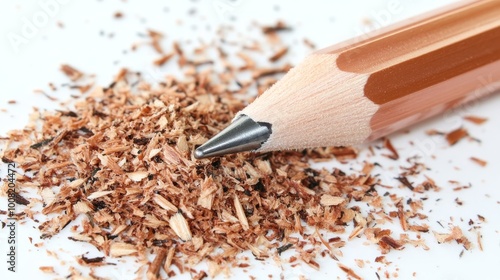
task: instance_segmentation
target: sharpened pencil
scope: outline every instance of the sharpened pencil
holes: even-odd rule
[[[279,81],[239,113],[230,125],[195,151],[195,157],[201,158],[245,151],[268,151],[319,147],[352,145],[374,140],[477,98],[500,89],[500,1],[464,1],[384,29],[370,36],[356,38],[318,51],[306,57],[304,61],[291,70]]]

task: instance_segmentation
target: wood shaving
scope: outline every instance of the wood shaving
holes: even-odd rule
[[[393,146],[391,142],[388,138],[384,138],[384,144],[385,148],[386,148],[392,153],[389,155],[385,155],[389,158],[395,160],[399,159],[399,155],[395,148]]]
[[[157,279],[159,276],[160,270],[163,266],[167,256],[167,250],[163,248],[160,248],[156,253],[156,255],[153,261],[149,267],[148,268],[147,275],[148,279]]]
[[[126,174],[132,181],[139,182],[146,178],[148,176],[148,172],[146,171],[137,171],[135,172],[131,172]],[[103,165],[108,165],[106,164],[105,164]]]
[[[487,165],[487,161],[480,159],[476,157],[470,157],[470,160],[479,165],[483,167],[485,167]]]
[[[480,251],[484,251],[483,247],[482,238],[482,234],[479,232],[475,233],[477,234],[477,240],[478,246]]]
[[[93,267],[97,267],[106,265],[108,264],[104,262],[105,258],[106,257],[97,257],[89,258],[83,255],[81,257],[77,258],[78,263],[83,266]]]
[[[357,266],[360,268],[363,268],[365,265],[365,261],[361,259],[356,259],[355,261]]]
[[[406,187],[413,191],[414,189],[413,185],[409,181],[407,178],[408,177],[396,177],[398,178],[394,178],[397,179],[399,181]]]
[[[168,62],[174,55],[174,53],[168,53],[170,54],[166,54],[157,59],[153,61],[153,64],[157,66],[161,66]]]
[[[168,273],[170,271],[170,267],[173,261],[175,253],[175,247],[171,246],[173,247],[169,248],[165,262],[163,266],[164,270]]]
[[[39,268],[42,272],[51,274],[55,273],[54,267],[50,266],[40,266]]]
[[[148,34],[151,39],[151,45],[157,53],[162,54],[164,53],[160,43],[161,39],[164,37],[162,33],[151,29],[149,29],[148,32]]]
[[[269,61],[274,62],[275,62],[281,59],[288,51],[288,47],[282,47],[272,55],[269,59]]]
[[[337,197],[327,194],[323,194],[325,195],[322,195],[320,200],[320,204],[324,206],[335,206],[345,202],[345,199],[341,197]]]
[[[470,115],[472,116],[466,116],[465,115],[464,120],[468,121],[477,125],[480,125],[486,122],[489,119],[485,118],[476,116],[474,116]]]
[[[316,49],[316,45],[311,41],[309,39],[305,38],[303,41],[303,43],[311,49],[315,50]]]
[[[137,247],[132,244],[125,243],[121,242],[115,242],[111,244],[110,249],[110,256],[115,257],[130,255],[138,252]]]
[[[287,72],[291,69],[291,65],[288,65],[288,64],[281,67],[271,68],[264,68],[258,69],[253,72],[253,78],[256,79],[257,79],[273,75],[278,74],[282,74]]]
[[[249,226],[247,218],[242,206],[239,200],[238,196],[234,195],[234,206],[236,213],[236,215],[244,231],[245,230],[249,230],[250,227]]]
[[[83,73],[70,65],[64,64],[62,65],[61,66],[61,71],[73,81],[76,81],[83,77]]]
[[[454,226],[451,230],[451,232],[449,233],[440,233],[434,232],[434,235],[436,239],[439,243],[448,243],[454,241],[458,243],[463,245],[466,250],[470,250],[472,245],[468,238],[464,236],[462,231],[458,226]]]
[[[262,31],[264,34],[268,34],[273,33],[284,31],[290,31],[291,29],[291,27],[287,26],[284,22],[280,21],[278,21],[275,25],[267,26],[262,27]]]
[[[454,145],[462,139],[468,136],[468,131],[463,128],[460,128],[446,134],[446,139],[450,146],[453,145]]]
[[[170,226],[181,240],[186,241],[188,241],[192,239],[192,235],[188,223],[182,214],[183,213],[176,213],[170,218],[169,223]]]
[[[360,280],[363,278],[358,275],[350,268],[340,263],[338,263],[339,268],[343,271],[349,276],[354,278],[355,279]]]
[[[154,194],[153,197],[153,201],[165,210],[173,212],[177,212],[178,210],[179,209],[165,198],[159,194]]]

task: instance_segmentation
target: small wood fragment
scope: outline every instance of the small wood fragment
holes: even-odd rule
[[[409,182],[407,178],[403,176],[395,178],[396,179],[402,183],[402,184],[408,188],[413,191],[414,189],[413,185]]]
[[[19,205],[25,205],[25,206],[29,204],[30,202],[20,194],[18,192],[14,192],[14,199],[15,203],[17,203]]]
[[[478,246],[480,250],[480,251],[484,251],[483,247],[482,238],[482,234],[478,231],[477,233],[476,231],[477,239]]]
[[[486,118],[470,115],[464,117],[464,120],[468,121],[477,125],[481,125],[485,123],[488,119]]]
[[[207,277],[208,276],[206,272],[203,270],[200,271],[200,272],[195,275],[194,275],[192,279],[195,280],[201,280]]]
[[[137,172],[133,172],[127,173],[127,176],[132,180],[136,182],[138,182],[144,179],[148,176],[148,172],[146,171],[135,171]]]
[[[159,277],[160,269],[164,264],[167,255],[167,251],[165,248],[161,248],[156,251],[156,255],[153,261],[148,268],[147,274],[146,275],[148,279],[156,279]]]
[[[165,198],[159,194],[154,194],[153,199],[153,201],[157,204],[162,208],[169,211],[176,212],[178,211],[178,208]]]
[[[460,128],[448,133],[445,137],[450,146],[454,145],[460,141],[462,139],[468,136],[468,131],[463,128]]]
[[[166,54],[157,59],[153,61],[153,64],[157,66],[161,66],[168,62],[174,55],[174,53],[168,53],[170,54]]]
[[[487,161],[480,159],[476,157],[470,157],[470,160],[479,165],[483,167],[485,167],[487,165]]]
[[[322,195],[320,200],[320,204],[324,206],[335,206],[345,202],[345,199],[341,197],[337,197],[327,194],[323,194],[325,195]]]
[[[174,258],[175,254],[175,247],[170,247],[168,251],[166,259],[163,266],[164,270],[168,273],[170,271],[170,267]]]
[[[192,236],[191,231],[188,224],[186,220],[182,214],[178,212],[172,216],[171,217],[169,221],[170,226],[181,240],[186,241],[192,240]]]
[[[241,225],[244,231],[245,230],[249,230],[249,226],[248,221],[242,206],[237,195],[234,195],[234,196],[233,200],[236,213],[236,214]]]
[[[340,263],[337,263],[337,264],[341,270],[345,272],[348,276],[355,278],[353,279],[361,280],[362,278],[358,275],[350,268]]]
[[[395,148],[393,146],[389,138],[384,138],[384,146],[392,153],[389,155],[387,155],[387,157],[393,160],[395,160],[399,159],[399,155]]]
[[[268,34],[273,33],[284,31],[290,31],[291,29],[291,27],[287,26],[283,21],[279,21],[274,25],[266,26],[262,27],[262,31],[264,34]]]
[[[292,245],[294,244],[289,243],[287,244],[286,244],[277,248],[277,251],[279,255],[294,246]]]
[[[60,69],[65,75],[69,77],[71,81],[76,81],[83,77],[83,73],[75,68],[67,64],[63,64]]]
[[[55,273],[54,267],[50,266],[40,266],[39,269],[40,270],[45,273],[51,274]]]
[[[269,59],[269,61],[274,62],[278,61],[281,58],[288,52],[288,47],[282,47],[272,55]]]
[[[121,242],[112,242],[110,248],[110,255],[113,257],[119,257],[133,254],[137,253],[137,249],[135,245],[127,243]]]

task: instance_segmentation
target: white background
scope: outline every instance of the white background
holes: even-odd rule
[[[139,48],[136,52],[131,51],[132,44],[146,40],[140,36],[150,28],[166,33],[166,47],[176,40],[196,42],[200,38],[209,41],[214,37],[215,25],[231,24],[238,33],[246,34],[252,22],[273,23],[279,18],[294,26],[294,32],[285,35],[285,40],[295,45],[307,37],[319,47],[324,47],[370,30],[362,22],[369,19],[378,26],[386,25],[455,1],[366,0],[342,1],[313,0],[309,1],[246,0],[150,1],[29,1],[2,0],[0,4],[0,110],[0,133],[3,137],[8,130],[21,128],[28,123],[28,116],[34,106],[41,108],[59,108],[58,102],[53,102],[33,91],[40,88],[60,101],[68,100],[70,94],[79,94],[61,86],[69,81],[58,71],[61,63],[68,63],[87,73],[96,74],[98,84],[107,85],[120,68],[124,67],[145,73],[154,81],[169,72],[168,68],[154,68],[151,62],[158,57],[150,48]],[[365,238],[350,240],[342,250],[344,256],[339,260],[367,279],[376,279],[375,271],[384,279],[384,272],[398,273],[400,279],[497,279],[500,271],[500,174],[500,148],[500,117],[497,111],[500,105],[500,95],[496,95],[440,116],[410,129],[410,133],[397,133],[390,138],[402,157],[398,162],[387,161],[378,154],[368,160],[381,162],[384,167],[375,169],[387,185],[399,186],[395,179],[408,156],[418,154],[429,170],[424,173],[435,180],[442,190],[437,193],[424,194],[428,198],[423,212],[429,216],[427,223],[437,232],[449,232],[449,225],[459,225],[474,244],[474,249],[458,257],[463,248],[458,244],[437,244],[431,233],[424,236],[432,250],[427,251],[409,246],[401,251],[393,251],[385,257],[392,263],[386,267],[373,261],[379,253],[375,245],[364,245]],[[30,244],[28,237],[33,237],[33,244],[39,242],[39,234],[32,223],[18,225],[18,265],[16,274],[7,271],[6,256],[7,248],[6,231],[2,229],[0,237],[0,274],[2,279],[51,279],[57,276],[40,272],[38,266],[55,266],[59,278],[68,275],[68,266],[76,266],[74,257],[90,251],[89,257],[100,255],[93,247],[67,240],[68,231],[55,238],[44,241],[45,247],[37,248]],[[283,271],[271,260],[264,263],[256,262],[251,269],[251,274],[269,280],[268,273],[274,278],[297,279],[301,275],[315,279],[347,278],[332,259],[320,259],[321,270],[316,271],[305,265]],[[449,131],[461,126],[466,127],[472,136],[482,142],[464,140],[451,148],[441,138],[427,136],[424,131],[431,129]],[[133,279],[136,266],[129,260],[129,265],[110,266],[97,269],[97,274],[115,279]],[[487,218],[485,224],[480,222],[484,251],[479,251],[475,234],[466,223],[471,219],[477,222],[477,213]],[[359,164],[367,152],[366,147],[361,147],[362,154],[360,160],[344,165],[337,162],[317,164],[318,168],[338,166],[344,170],[360,170]],[[462,121],[464,115],[476,115],[490,119],[485,125],[478,126]],[[304,47],[293,48],[287,57],[296,63],[308,53]],[[486,160],[489,164],[483,168],[470,161],[471,155]],[[448,180],[456,180],[462,185],[472,185],[470,189],[454,192],[455,185]],[[411,197],[416,195],[403,188],[390,191]],[[362,269],[357,267],[354,258],[371,261]],[[61,261],[48,256],[46,249],[55,251],[60,255]],[[48,13],[39,3],[56,3]],[[12,42],[13,36],[23,36],[24,41],[18,45]],[[36,24],[32,32],[22,34],[30,23]],[[120,10],[125,17],[118,21],[112,16]],[[53,93],[47,85],[53,82],[59,89]],[[235,271],[234,278],[248,277],[240,271]],[[0,209],[6,210],[6,200],[1,198]],[[465,203],[459,207],[454,201],[457,197]],[[0,174],[5,175],[6,164],[2,165]],[[194,7],[197,11],[193,16],[188,11]],[[18,102],[14,105],[7,104],[12,99]]]

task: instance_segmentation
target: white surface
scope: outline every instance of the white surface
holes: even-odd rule
[[[98,84],[107,85],[121,67],[148,73],[153,81],[160,78],[169,69],[154,69],[151,63],[158,56],[149,48],[140,48],[135,53],[130,50],[131,44],[144,39],[137,35],[151,28],[167,34],[166,46],[175,39],[196,41],[199,37],[210,42],[215,28],[207,30],[206,25],[230,24],[239,32],[244,34],[251,22],[273,23],[279,18],[295,26],[295,31],[285,36],[289,42],[300,41],[306,36],[321,48],[366,31],[361,22],[366,17],[384,25],[429,10],[453,1],[386,1],[382,0],[330,1],[252,1],[248,0],[172,1],[63,1],[40,1],[58,3],[48,16],[38,1],[3,1],[0,5],[0,108],[8,111],[0,113],[0,133],[25,126],[32,107],[54,108],[59,105],[32,91],[38,87],[61,101],[69,99],[69,91],[60,86],[68,81],[59,71],[60,64],[68,63],[87,73],[96,73]],[[364,245],[364,238],[349,241],[342,251],[344,255],[340,260],[366,279],[376,279],[375,271],[384,279],[384,272],[397,273],[401,279],[497,279],[500,266],[500,180],[499,169],[500,117],[498,113],[500,98],[498,94],[485,100],[468,105],[412,128],[409,134],[399,133],[391,137],[402,158],[399,162],[384,160],[381,150],[369,160],[379,162],[385,167],[376,169],[387,185],[399,185],[394,179],[409,156],[418,154],[429,169],[424,174],[432,178],[443,188],[441,192],[416,195],[404,188],[390,191],[410,197],[429,197],[423,210],[429,217],[427,222],[435,232],[448,232],[447,224],[459,225],[474,244],[474,250],[465,252],[460,259],[461,246],[456,244],[437,244],[431,233],[424,235],[431,250],[408,247],[401,251],[392,251],[386,257],[392,264],[386,267],[373,261],[380,254],[374,245]],[[67,240],[65,233],[44,242],[47,247],[37,248],[30,244],[28,237],[33,237],[33,244],[38,242],[39,232],[29,223],[18,227],[18,265],[16,274],[7,271],[6,256],[7,248],[6,231],[2,230],[0,236],[0,273],[2,279],[51,279],[56,276],[40,273],[38,266],[55,266],[60,277],[68,274],[68,266],[74,266],[74,257],[90,251],[89,256],[98,255],[92,246]],[[346,279],[345,275],[330,258],[319,258],[323,269],[316,271],[305,265],[283,271],[270,260],[265,263],[256,262],[250,272],[260,279],[280,279],[298,279],[300,274],[313,279]],[[429,129],[451,130],[464,125],[473,137],[480,139],[481,143],[464,140],[451,148],[439,137],[429,137],[424,132]],[[133,279],[136,268],[130,263],[126,265],[109,266],[97,269],[95,274],[117,279]],[[26,22],[45,13],[47,21],[30,34],[24,43],[17,47],[10,42],[13,33],[21,35]],[[477,213],[487,218],[485,223],[481,223],[484,251],[478,249],[475,232],[467,231],[469,218],[477,222]],[[490,119],[485,125],[476,126],[461,120],[463,115],[477,115]],[[343,165],[337,162],[316,166],[338,166],[343,170],[361,170],[358,163]],[[472,185],[470,189],[455,192],[450,189],[457,187],[448,180],[456,180],[462,185]],[[480,167],[469,160],[471,155],[489,161],[486,167]],[[298,62],[305,54],[303,50],[292,49],[291,59]],[[55,250],[66,263],[48,256],[45,249]],[[355,266],[354,259],[370,260],[363,269]],[[121,11],[125,17],[119,21],[112,17],[116,11]],[[56,93],[49,90],[48,82],[54,83],[59,89]],[[247,274],[233,274],[234,279],[247,279]],[[196,7],[197,13],[191,17],[188,13],[190,7]],[[0,209],[6,209],[6,202],[3,197],[0,201]],[[1,175],[5,176],[6,164],[1,163]],[[454,201],[458,197],[465,203],[459,207]],[[17,104],[8,106],[7,101],[15,98]],[[359,163],[367,153],[367,149],[363,149]],[[58,22],[64,23],[64,28],[57,27]],[[437,220],[446,227],[441,229]],[[397,221],[394,228],[399,233]],[[179,278],[191,278],[186,274]],[[179,18],[184,24],[177,25]]]

